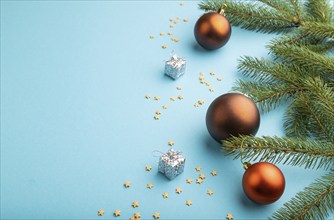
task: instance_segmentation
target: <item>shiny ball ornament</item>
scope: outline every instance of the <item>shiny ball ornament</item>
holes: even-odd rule
[[[220,142],[232,136],[247,135],[256,135],[260,124],[260,115],[258,110],[253,100],[242,94],[236,93],[227,93],[216,98],[210,105],[207,111],[206,118],[206,122],[207,128],[210,134],[216,141]]]
[[[228,41],[231,35],[231,27],[229,22],[226,17],[219,13],[214,12],[210,12],[203,15],[199,18],[195,25],[194,32],[195,37],[197,41],[200,45],[206,49],[211,50],[217,49],[225,45]]]
[[[248,167],[246,171],[243,176],[242,185],[243,185],[243,189],[248,198],[256,203],[265,205],[272,203],[278,200],[282,195],[284,191],[285,187],[285,179],[283,174],[280,169],[276,166],[270,163],[266,162],[258,162]]]

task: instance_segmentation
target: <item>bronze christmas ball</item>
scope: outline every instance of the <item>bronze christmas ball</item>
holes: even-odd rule
[[[249,98],[242,94],[236,93],[227,93],[215,99],[210,105],[207,111],[206,118],[206,122],[207,128],[210,134],[216,141],[220,142],[232,136],[245,135],[256,135],[260,124],[260,115],[258,110],[254,102]]]
[[[195,37],[198,43],[203,47],[209,50],[217,49],[225,45],[228,41],[231,35],[231,27],[229,22],[226,17],[219,13],[214,12],[210,12],[203,15],[199,18],[195,25],[194,32]]]
[[[270,163],[266,162],[258,162],[248,167],[246,171],[243,176],[242,185],[243,185],[243,189],[248,198],[253,201],[259,204],[263,204],[263,205],[272,203],[278,200],[282,195],[284,191],[285,187],[285,179],[283,174],[280,169],[276,166]]]

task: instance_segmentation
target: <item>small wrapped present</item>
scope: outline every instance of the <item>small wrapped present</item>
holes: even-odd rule
[[[170,59],[165,62],[165,74],[169,76],[175,80],[177,79],[185,73],[186,65],[186,60],[180,57],[179,57],[175,54],[173,54]]]
[[[171,180],[175,178],[176,176],[180,174],[184,171],[184,167],[186,158],[178,151],[176,151],[173,149],[169,149],[167,152],[160,157],[158,170]]]

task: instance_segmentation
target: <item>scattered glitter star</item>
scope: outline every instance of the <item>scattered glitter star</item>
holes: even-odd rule
[[[190,206],[191,204],[192,206],[192,201],[190,200],[186,200],[186,205]]]
[[[161,113],[160,109],[159,111],[158,109],[156,112],[156,115],[160,115]]]
[[[160,217],[160,213],[156,212],[153,214],[154,219],[159,219]]]
[[[166,43],[165,45],[164,43],[162,46],[163,49],[166,49],[167,47]]]
[[[230,214],[227,214],[226,218],[229,220],[233,219],[234,218],[232,214],[228,213]]]
[[[152,187],[153,189],[153,185],[154,184],[151,183],[147,184],[147,188],[151,189]]]
[[[186,183],[191,184],[192,183],[192,179],[188,178],[187,180],[186,178]]]
[[[220,77],[217,78],[218,81],[222,81],[222,78]]]
[[[203,105],[204,104],[204,100],[199,100],[198,103],[199,105]]]
[[[196,107],[199,107],[198,103],[196,103],[195,102],[194,107],[198,108]]]
[[[199,178],[203,180],[204,179],[207,177],[203,174],[201,174],[200,173]]]
[[[181,96],[180,94],[178,97],[179,100],[182,100],[183,98],[182,94]]]
[[[135,219],[140,219],[141,217],[140,213],[138,212],[139,213],[135,213],[134,216]]]
[[[171,35],[172,35],[172,32],[170,31],[166,34]]]
[[[146,171],[150,171],[152,168],[152,167],[148,165],[145,167]]]
[[[199,179],[196,179],[196,183],[201,184],[202,184],[203,180],[201,178],[197,178]]]
[[[115,210],[114,213],[115,216],[117,217],[121,215],[121,211],[119,210]]]
[[[136,201],[135,200],[132,204],[133,209],[134,208],[139,207],[139,203]]]
[[[217,175],[217,171],[216,170],[212,170],[214,171],[211,171],[212,176],[216,176]]]
[[[210,75],[214,76],[212,75],[215,75],[215,73],[216,72],[212,71],[211,70]]]
[[[168,107],[166,104],[162,106],[163,109],[167,109]]]
[[[155,37],[152,35],[150,35],[149,38],[152,39]]]
[[[181,86],[177,86],[176,89],[178,90],[182,90],[182,87]]]
[[[169,147],[170,146],[173,146],[174,144],[174,140],[173,142],[172,140],[168,142]]]
[[[149,94],[145,96],[146,99],[150,99],[151,97]]]
[[[201,171],[201,167],[195,167],[195,169],[197,172]]]
[[[124,185],[127,189],[128,188],[131,186],[131,182],[127,181],[124,183]]]
[[[184,22],[188,22],[188,19],[186,18],[183,19]]]
[[[214,89],[213,88],[209,88],[210,93],[211,92],[214,92]]]
[[[175,97],[170,97],[171,102],[172,101],[175,101],[176,100]]]
[[[176,188],[176,193],[180,194],[182,191],[182,189],[180,188]]]
[[[155,100],[160,100],[160,97],[159,96],[155,96],[154,99]]]
[[[214,192],[211,190],[207,190],[207,194],[211,196]]]
[[[163,193],[163,196],[162,194],[163,198],[168,198],[168,193],[164,192],[166,193]]]
[[[98,210],[98,216],[103,216],[104,214],[104,210]]]
[[[155,120],[159,120],[160,118],[160,116],[159,115],[155,115],[154,118]]]
[[[160,36],[164,36],[164,32],[160,32]]]

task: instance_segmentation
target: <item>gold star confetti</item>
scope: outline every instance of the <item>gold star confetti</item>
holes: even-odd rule
[[[206,86],[210,86],[210,83],[208,82],[205,83]]]
[[[164,36],[164,32],[160,32],[160,36]]]
[[[176,100],[175,97],[170,97],[171,102],[172,101],[175,101]]]
[[[164,43],[162,46],[163,49],[166,49],[167,47],[166,43],[165,45]]]
[[[139,203],[136,201],[135,200],[132,204],[133,209],[134,208],[139,207]]]
[[[150,35],[149,38],[152,39],[155,37],[152,35]]]
[[[166,192],[162,194],[163,198],[168,198],[168,192],[167,194]]]
[[[180,188],[176,188],[175,192],[176,190],[176,193],[180,194],[182,191],[182,189]]]
[[[147,186],[147,188],[152,189],[153,188],[153,184],[152,183],[148,183]]]
[[[186,183],[191,184],[192,183],[192,179],[188,178],[187,180],[186,178]]]
[[[172,24],[171,23],[170,28],[174,28],[174,24]]]
[[[186,200],[186,205],[190,206],[191,204],[192,206],[192,201],[190,200]]]
[[[177,17],[176,20],[179,21],[180,19],[180,17]]]
[[[160,213],[156,212],[153,214],[153,218],[155,219],[159,219],[160,217]]]
[[[179,100],[182,100],[183,98],[182,94],[181,96],[180,94],[178,97]]]
[[[127,181],[124,183],[124,185],[127,189],[128,188],[131,186],[131,182]]]
[[[146,171],[150,171],[152,168],[152,167],[148,165],[145,167]]]
[[[214,92],[214,89],[213,88],[209,88],[210,93],[211,92]]]
[[[215,75],[215,73],[216,72],[212,71],[211,70],[210,75],[214,76],[212,75]]]
[[[216,170],[212,170],[214,171],[211,171],[212,176],[216,176],[217,175],[217,171]]]
[[[156,96],[155,95],[154,100],[160,100],[160,96]]]
[[[204,76],[202,75],[200,75],[199,80],[204,80]]]
[[[154,118],[155,120],[159,120],[160,118],[160,116],[159,115],[155,115]]]
[[[204,104],[204,100],[199,100],[198,103],[199,105],[203,105]]]
[[[205,83],[205,80],[204,79],[200,79],[200,83],[203,84]]]
[[[211,196],[214,192],[211,190],[207,190],[207,194]]]
[[[170,140],[168,143],[169,146],[173,146],[174,145],[174,141]]]
[[[179,38],[174,38],[174,42],[179,42]]]
[[[201,174],[200,173],[199,178],[203,180],[204,179],[207,177],[203,174]]]
[[[160,109],[159,111],[158,109],[156,112],[156,115],[160,115],[161,113]]]
[[[103,216],[104,214],[104,210],[98,210],[98,216]]]
[[[168,107],[165,103],[162,107],[163,109],[167,109]]]
[[[121,215],[121,211],[119,210],[115,210],[114,212],[114,216],[118,217],[119,216]]]
[[[194,107],[198,108],[196,107],[199,107],[198,103],[196,103],[195,102]]]
[[[195,166],[195,169],[197,172],[201,171],[201,167],[197,166],[196,168]]]
[[[199,179],[196,179],[196,183],[201,184],[202,184],[203,180],[201,178],[197,178]]]
[[[234,218],[232,214],[228,213],[230,214],[227,214],[226,218],[229,220],[233,219]]]
[[[176,89],[178,90],[182,90],[182,87],[181,86],[177,86]]]
[[[218,81],[222,81],[222,78],[220,77],[217,78]]]
[[[166,33],[169,35],[172,35],[172,32],[170,31]]]
[[[134,214],[134,218],[136,219],[140,219],[141,217],[140,213],[138,212]]]
[[[129,220],[135,220],[135,218],[134,217],[130,217]]]
[[[170,18],[169,21],[172,21],[170,22],[174,21],[174,18]]]
[[[146,99],[150,99],[151,97],[148,93],[145,97]]]
[[[174,41],[175,39],[175,37],[171,37],[171,40]]]
[[[184,22],[188,22],[188,19],[186,18],[183,19]]]

